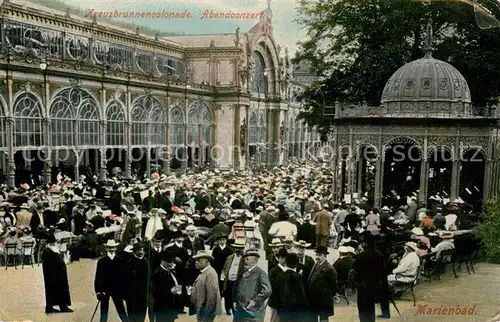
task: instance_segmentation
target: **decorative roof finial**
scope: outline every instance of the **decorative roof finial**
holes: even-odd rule
[[[426,36],[424,48],[425,58],[429,58],[432,57],[433,45],[433,31],[432,22],[433,24],[432,18],[429,18],[428,21],[426,31]]]

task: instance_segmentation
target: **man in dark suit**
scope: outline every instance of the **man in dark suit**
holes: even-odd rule
[[[348,280],[349,274],[353,266],[355,260],[351,254],[356,251],[352,247],[340,246],[338,250],[339,250],[340,256],[338,260],[332,265],[337,273],[337,280],[339,284],[346,284]]]
[[[127,315],[124,304],[124,287],[123,289],[124,267],[125,261],[121,258],[117,256],[116,252],[118,245],[120,244],[113,240],[108,240],[104,246],[106,247],[107,255],[98,260],[94,284],[95,292],[100,303],[100,322],[106,322],[108,318],[109,302],[110,297],[111,297],[121,321],[127,321]]]
[[[130,257],[126,265],[126,298],[127,310],[130,322],[141,322],[145,320],[149,295],[147,291],[148,287],[149,275],[148,261],[144,258],[145,254],[143,241],[138,241],[133,246],[133,256]]]
[[[213,260],[212,265],[217,273],[219,282],[219,289],[222,293],[224,283],[221,279],[221,274],[225,264],[228,257],[234,253],[233,249],[227,245],[227,236],[220,236],[217,240],[217,245],[213,248],[212,253]]]
[[[308,279],[315,262],[312,257],[305,254],[305,251],[311,244],[303,240],[299,240],[298,242],[294,242],[297,251],[297,255],[299,259],[299,263],[297,268],[297,272],[302,278],[304,289],[307,287]]]
[[[183,244],[184,238],[182,232],[177,230],[178,231],[171,231],[170,235],[171,243],[167,245],[166,249],[170,251],[174,257],[176,264],[176,276],[181,280],[183,285],[186,285],[185,282],[186,277],[185,270],[190,256],[189,255],[186,249],[183,248]]]
[[[327,247],[323,246],[319,246],[316,251],[316,262],[309,277],[306,292],[308,299],[308,306],[311,318],[313,320],[319,317],[320,321],[328,321],[329,316],[334,315],[334,305],[333,307],[334,298],[337,292],[337,274],[335,270],[327,260],[326,258],[329,253]]]
[[[284,272],[287,270],[286,263],[286,258],[288,254],[287,250],[284,248],[280,248],[276,257],[279,263],[269,271],[269,279],[271,284],[272,292],[270,297],[268,303],[271,309],[271,315],[270,322],[280,321],[279,313],[282,308],[281,301],[286,294],[284,296],[282,287],[283,285],[282,281]]]
[[[308,303],[302,281],[302,277],[298,274],[299,262],[299,257],[294,253],[286,255],[286,269],[280,277],[281,281],[279,298],[280,306],[278,310],[279,322],[298,322],[303,321],[307,314],[306,313]]]
[[[169,250],[167,250],[162,253],[161,264],[152,275],[151,282],[151,304],[152,314],[150,315],[150,321],[174,322],[177,318],[179,313],[183,311],[184,307],[184,301],[182,297],[182,288],[175,274],[175,258]]]
[[[198,253],[197,252],[201,250],[205,250],[204,240],[196,236],[196,226],[191,225],[186,228],[187,237],[185,237],[182,243],[183,248],[187,251],[188,257],[186,269],[185,274],[185,281],[186,285],[193,285],[194,281],[195,281],[199,274],[199,270],[195,266],[195,260],[191,257]]]
[[[147,259],[149,266],[149,276],[153,276],[152,275],[160,265],[162,256],[163,247],[164,231],[162,230],[157,230],[150,243],[147,244],[145,250],[145,258]],[[153,311],[150,302],[150,307],[148,310],[148,315],[150,320],[153,321]]]
[[[357,295],[357,303],[360,321],[370,322],[375,321],[375,304],[377,291],[387,280],[384,256],[375,247],[375,241],[373,236],[369,231],[365,231],[362,236],[364,249],[357,259],[354,263],[353,268],[356,273]],[[390,318],[390,316],[383,315],[382,318]]]

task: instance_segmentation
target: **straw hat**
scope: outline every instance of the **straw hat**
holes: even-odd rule
[[[269,247],[280,247],[284,246],[284,245],[279,238],[274,238],[269,245]]]
[[[408,242],[404,245],[414,250],[415,251],[419,249],[416,243],[414,242]]]
[[[103,245],[106,247],[117,247],[119,246],[119,242],[118,244],[115,240],[112,239],[110,239],[106,242],[107,243]]]
[[[303,240],[299,240],[299,241],[293,243],[296,245],[296,246],[306,248],[311,246],[311,243],[307,243],[307,242]]]
[[[209,259],[211,262],[214,259],[210,251],[204,250],[199,250],[196,255],[193,256],[193,259],[203,259],[201,258]]]

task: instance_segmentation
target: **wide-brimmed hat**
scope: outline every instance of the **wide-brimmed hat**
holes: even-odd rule
[[[412,229],[412,233],[417,236],[423,236],[424,234],[423,230],[421,228],[415,227]]]
[[[234,248],[243,248],[247,245],[246,244],[244,239],[236,239],[232,245],[230,245]]]
[[[200,259],[205,258],[210,260],[211,262],[214,259],[210,251],[204,250],[199,250],[196,255],[193,256],[193,259]]]
[[[119,243],[112,239],[110,239],[103,245],[106,247],[118,247],[119,245]]]
[[[300,240],[293,243],[296,245],[296,246],[306,248],[311,246],[311,243],[307,243],[307,242],[303,240]]]
[[[209,207],[205,208],[204,212],[207,214],[213,213],[212,212],[213,208]]]
[[[349,251],[349,247],[345,246],[339,246],[338,250],[340,254],[341,253],[348,253]]]
[[[260,258],[260,255],[258,250],[256,249],[248,249],[245,253],[243,257],[254,256]]]
[[[268,246],[271,247],[280,247],[284,246],[284,245],[279,238],[274,238]]]
[[[329,254],[328,249],[326,246],[321,246],[317,247],[317,248],[315,252],[318,254],[322,254],[327,255]]]
[[[419,249],[417,244],[414,242],[408,242],[404,245],[414,250],[415,251],[417,251]]]

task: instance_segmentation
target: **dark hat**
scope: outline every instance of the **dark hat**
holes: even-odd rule
[[[132,249],[134,250],[138,250],[145,247],[145,242],[143,240],[139,239],[132,245]]]
[[[175,261],[175,257],[172,251],[171,252],[168,248],[162,252],[161,255],[161,260],[166,262],[170,263]]]
[[[159,229],[161,230],[157,230],[155,234],[152,239],[154,240],[152,241],[163,241],[165,237],[165,234],[163,229]]]
[[[285,247],[278,249],[277,257],[280,258],[286,258],[288,254],[288,252]]]
[[[299,258],[297,254],[295,253],[290,253],[286,255],[286,263],[288,266],[295,267],[299,264]]]
[[[170,233],[171,240],[172,239],[174,239],[183,237],[183,235],[181,231],[177,230],[178,231],[174,231]]]
[[[50,236],[49,234],[46,242],[49,244],[53,244],[57,242],[57,241],[54,235],[52,234],[50,234]]]
[[[317,247],[316,252],[317,254],[321,254],[328,255],[329,254],[328,250],[326,246],[319,246],[320,247]]]

